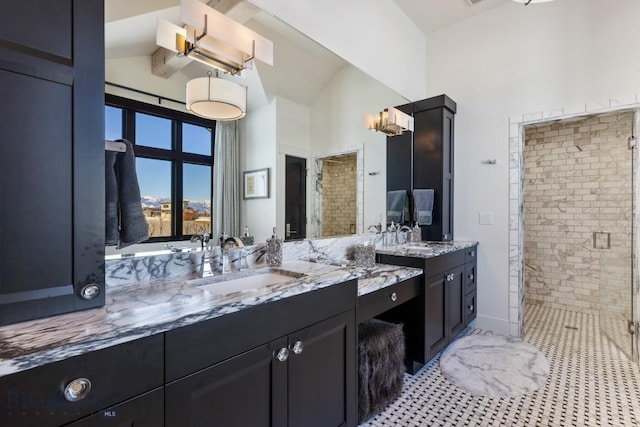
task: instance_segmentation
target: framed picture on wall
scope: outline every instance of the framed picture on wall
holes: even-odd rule
[[[243,199],[250,199],[269,198],[269,168],[263,168],[265,169],[260,169],[243,172]]]

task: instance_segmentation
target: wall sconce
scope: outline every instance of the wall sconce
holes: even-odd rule
[[[400,135],[405,131],[414,131],[414,118],[411,116],[393,107],[390,107],[385,109],[375,116],[369,126],[369,129],[382,133],[389,136],[395,136]]]
[[[256,58],[268,64],[273,66],[273,43],[267,39],[210,7],[198,0],[181,0],[181,20],[186,24],[182,27],[163,20],[158,21],[156,36],[156,44],[175,53],[179,56],[189,57],[233,75],[247,68],[252,69],[252,60]]]

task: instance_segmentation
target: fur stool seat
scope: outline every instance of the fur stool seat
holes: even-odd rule
[[[371,319],[360,324],[358,329],[359,387],[359,399],[358,406],[359,424],[382,411],[401,394],[405,367],[403,362],[405,353],[404,338],[402,330],[402,325],[385,322],[377,319]]]

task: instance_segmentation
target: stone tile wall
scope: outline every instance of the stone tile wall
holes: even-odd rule
[[[352,234],[356,233],[356,225],[357,209],[355,196],[357,189],[357,175],[356,154],[336,157],[334,161],[325,159],[322,172],[323,194],[322,223],[322,236],[326,237]]]
[[[632,111],[588,116],[525,128],[524,165],[524,225],[525,297],[526,303],[589,313],[605,312],[621,314],[630,311],[631,282],[631,190],[633,186],[631,167],[632,154],[627,145],[634,118]],[[610,249],[593,248],[594,231],[610,233]]]

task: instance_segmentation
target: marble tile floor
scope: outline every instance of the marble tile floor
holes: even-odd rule
[[[362,425],[368,427],[461,426],[573,426],[577,427],[600,426],[640,426],[640,367],[631,361],[600,332],[598,316],[530,305],[526,310],[525,325],[525,340],[540,349],[549,360],[551,370],[548,379],[541,389],[520,397],[504,398],[476,397],[464,392],[446,379],[440,370],[437,356],[414,376],[406,375],[403,394],[383,412]],[[482,334],[478,329],[467,329],[466,334]]]

